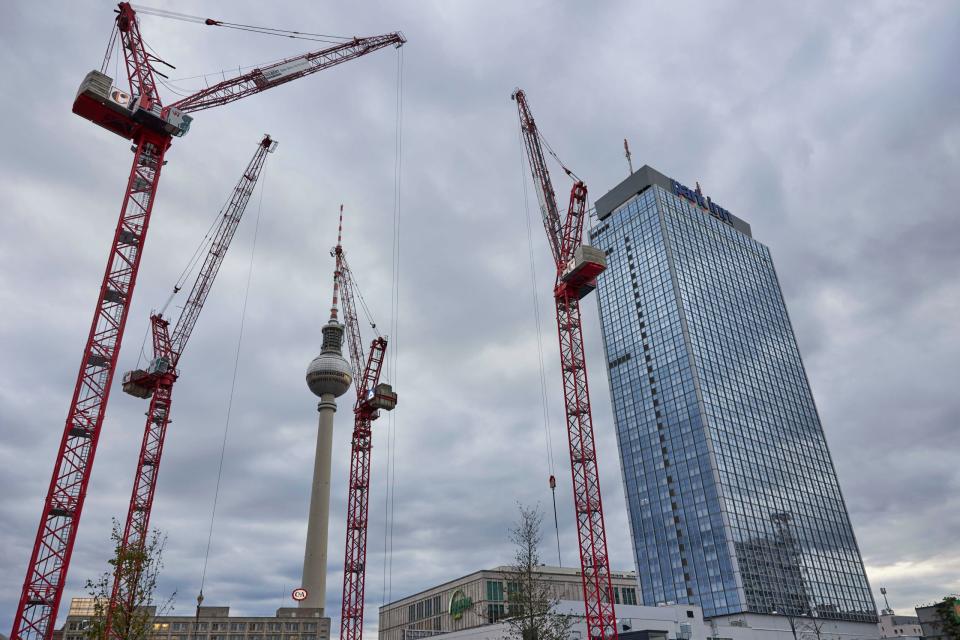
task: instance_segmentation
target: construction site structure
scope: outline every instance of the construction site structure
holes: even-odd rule
[[[567,429],[587,627],[589,640],[614,639],[618,636],[608,555],[585,357],[579,301],[596,288],[596,278],[607,266],[603,251],[582,243],[583,228],[587,214],[587,186],[561,163],[564,170],[574,181],[565,215],[561,216],[543,151],[543,143],[523,91],[518,89],[511,95],[517,105],[522,136],[556,270],[556,278],[553,292],[556,310]]]
[[[346,519],[346,536],[343,571],[343,585],[340,626],[340,640],[362,640],[366,567],[372,437],[372,424],[380,415],[380,411],[391,411],[396,407],[398,398],[391,385],[380,381],[387,352],[387,338],[379,335],[373,339],[365,357],[355,302],[355,281],[342,246],[342,232],[333,253],[336,259],[335,291],[341,295],[356,394],[354,409],[354,426],[351,441],[351,452]]]
[[[326,48],[286,59],[216,83],[165,107],[159,94],[155,64],[168,64],[153,54],[141,35],[136,13],[130,4],[122,1],[118,8],[101,70],[90,72],[81,84],[73,106],[73,112],[132,142],[133,159],[88,337],[84,349],[40,521],[10,636],[12,640],[51,640],[82,511],[137,275],[165,156],[173,138],[189,132],[194,112],[229,103],[309,75],[389,46],[401,46],[406,40],[400,33],[348,39]],[[106,71],[118,37],[130,89],[118,89]],[[208,18],[204,24],[220,27],[228,25]]]
[[[171,333],[169,319],[164,317],[163,311],[150,315],[153,354],[146,368],[129,371],[123,377],[122,390],[132,396],[150,400],[132,492],[124,525],[105,624],[105,638],[126,636],[113,625],[118,607],[130,612],[137,602],[141,575],[137,560],[146,542],[167,427],[171,420],[172,391],[179,376],[178,365],[261,174],[267,155],[275,150],[278,143],[267,134],[261,140],[222,211],[210,238],[209,248],[179,317]],[[180,287],[174,287],[175,295]]]

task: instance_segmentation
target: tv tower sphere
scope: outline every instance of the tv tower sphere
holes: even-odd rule
[[[331,394],[335,397],[343,395],[349,388],[352,382],[352,374],[350,364],[342,355],[342,346],[344,326],[332,318],[322,329],[323,339],[321,352],[309,365],[306,372],[306,382],[312,393],[319,397]]]

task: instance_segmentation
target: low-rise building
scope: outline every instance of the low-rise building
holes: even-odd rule
[[[320,616],[321,610],[292,607],[277,609],[275,616],[230,616],[230,607],[202,606],[192,615],[156,615],[156,607],[147,608],[154,616],[149,640],[330,640],[330,618]],[[88,622],[95,614],[95,600],[91,598],[73,598],[63,628],[59,630],[62,640],[86,640],[85,632]]]
[[[899,638],[918,639],[924,637],[919,618],[915,616],[899,616],[894,614],[889,610],[885,610],[880,614],[878,626],[881,638]]]
[[[509,586],[503,578],[509,567],[502,566],[491,569],[480,570],[382,606],[379,611],[379,640],[407,640],[446,632],[467,630],[496,622],[507,614]],[[542,579],[550,584],[552,597],[561,600],[583,601],[582,575],[578,569],[543,566],[539,568]],[[638,601],[636,575],[633,571],[612,571],[611,576],[616,604],[636,605]]]
[[[923,606],[919,606],[915,608],[920,623],[923,635],[926,640],[952,640],[943,630],[940,610],[945,607],[953,609],[952,614],[960,620],[960,598],[955,597],[941,602]]]
[[[879,640],[880,633],[876,624],[832,619],[814,616],[788,616],[777,614],[740,614],[704,619],[702,608],[696,605],[668,603],[655,606],[638,606],[635,572],[613,571],[612,579],[620,640]],[[443,635],[438,640],[506,640],[510,630],[504,619],[510,615],[508,567],[500,567],[475,572],[380,607],[379,640],[417,640]],[[587,640],[580,570],[541,566],[542,579],[550,583],[552,597],[559,599],[553,611],[574,618],[570,640]]]

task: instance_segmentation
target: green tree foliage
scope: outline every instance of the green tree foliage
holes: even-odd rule
[[[559,600],[553,594],[549,580],[544,578],[539,553],[539,546],[542,540],[541,528],[542,515],[539,509],[519,505],[519,520],[510,532],[510,538],[516,547],[512,564],[501,574],[506,583],[508,609],[505,621],[509,627],[508,637],[518,640],[564,640],[568,637],[573,621],[572,617],[555,613],[553,609]]]
[[[159,574],[163,566],[162,558],[166,537],[157,529],[152,530],[141,548],[124,549],[122,543],[123,531],[119,522],[114,518],[111,534],[114,552],[109,562],[111,568],[94,580],[87,580],[86,587],[89,595],[95,601],[94,614],[87,623],[86,636],[89,640],[107,640],[106,622],[114,579],[121,581],[123,595],[112,615],[110,636],[112,640],[147,640],[152,630],[153,619],[157,615],[164,615],[173,608],[175,592],[158,605],[154,601]]]
[[[937,604],[935,608],[939,623],[939,630],[944,637],[950,640],[960,640],[960,599],[955,596],[946,596],[942,602]]]

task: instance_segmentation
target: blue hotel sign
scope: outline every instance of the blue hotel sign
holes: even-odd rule
[[[673,192],[677,195],[685,198],[702,208],[706,209],[711,215],[720,220],[729,224],[733,224],[732,215],[729,211],[713,202],[709,197],[704,197],[698,186],[697,190],[692,190],[673,179]]]

